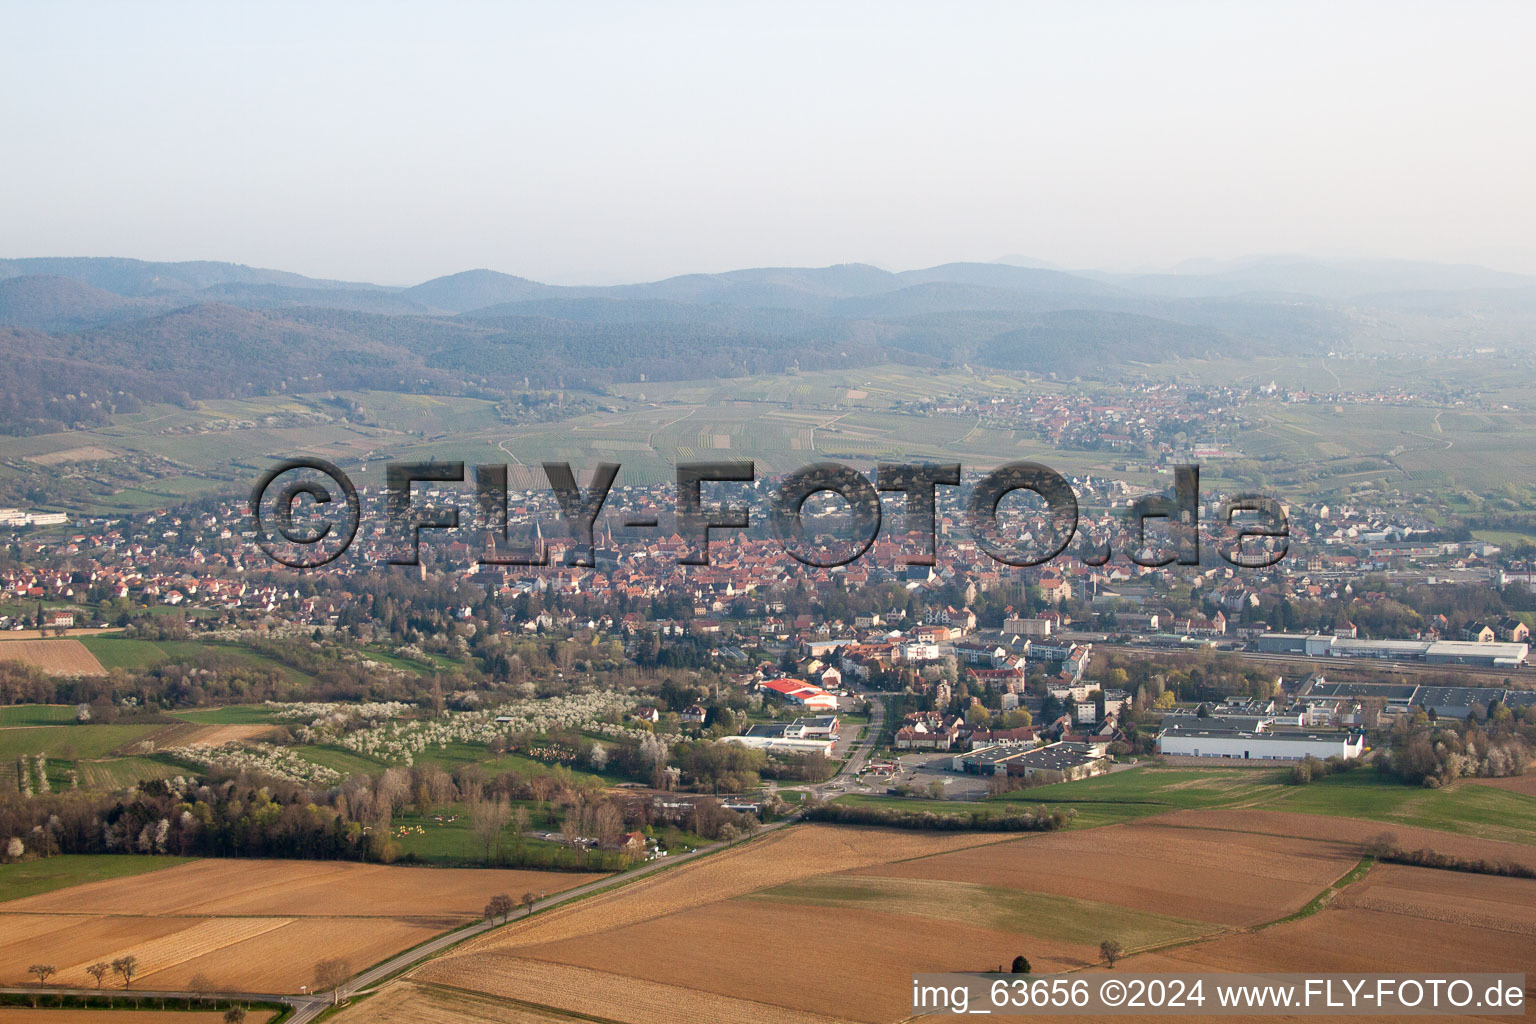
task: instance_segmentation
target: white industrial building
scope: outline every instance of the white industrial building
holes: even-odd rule
[[[1529,644],[1510,642],[1437,641],[1390,639],[1357,639],[1321,634],[1289,634],[1271,633],[1262,635],[1258,642],[1259,650],[1266,653],[1298,654],[1316,658],[1321,657],[1358,658],[1406,661],[1420,661],[1439,664],[1460,664],[1499,668],[1514,668],[1525,664],[1529,654]]]
[[[752,726],[744,735],[724,737],[722,741],[765,750],[771,753],[804,755],[815,754],[825,757],[833,756],[835,741],[839,731],[839,721],[835,715],[796,719],[790,723],[771,723]]]
[[[1364,751],[1364,733],[1359,731],[1268,731],[1261,726],[1256,729],[1242,729],[1226,723],[1208,720],[1182,721],[1168,726],[1158,734],[1159,752],[1166,755],[1247,760],[1300,760],[1310,756],[1323,759],[1335,756],[1357,759]]]

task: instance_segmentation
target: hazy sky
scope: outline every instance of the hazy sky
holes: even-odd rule
[[[0,3],[0,255],[117,255],[156,259],[217,259],[397,285],[481,265],[556,283],[632,280],[745,266],[868,262],[895,269],[1017,253],[1068,266],[1134,267],[1261,252],[1374,255],[1471,262],[1536,273],[1536,3],[1211,3],[793,4],[288,4],[6,3]]]

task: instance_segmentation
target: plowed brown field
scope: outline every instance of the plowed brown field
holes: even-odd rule
[[[502,999],[440,986],[401,982],[387,988],[375,997],[344,1010],[331,1020],[336,1024],[573,1024],[570,1015],[512,1003]]]
[[[105,670],[98,660],[78,640],[63,638],[49,639],[0,639],[0,661],[17,661],[52,675],[104,675]]]
[[[779,1005],[723,996],[690,987],[664,984],[602,971],[525,959],[510,954],[477,953],[433,961],[413,973],[410,980],[432,982],[533,1004],[552,1007],[604,1021],[620,1020],[628,1024],[693,1024],[722,1022],[758,1024],[834,1024],[842,1018],[784,1008]],[[366,1014],[349,1022],[372,1021]],[[754,952],[742,949],[742,956]],[[781,987],[790,987],[787,978]],[[358,1009],[366,1011],[366,1001]]]
[[[478,918],[489,895],[504,892],[518,898],[524,891],[559,892],[603,876],[588,874],[485,869],[437,869],[326,861],[204,859],[145,875],[95,882],[0,904],[0,913],[55,913],[109,915],[154,915],[409,917],[420,916]]]
[[[40,1009],[0,1007],[0,1024],[223,1024],[225,1011],[178,1011],[136,1010]],[[265,1024],[276,1014],[266,1010],[253,1009],[248,1011],[247,1024]]]
[[[1507,790],[1529,796],[1536,796],[1536,770],[1529,769],[1522,775],[1502,778],[1474,779],[1465,780],[1463,784],[1488,786]]]
[[[965,923],[859,909],[826,910],[815,906],[734,901],[701,907],[597,935],[528,947],[518,953],[533,959],[597,969],[704,991],[863,1021],[887,1021],[905,1016],[911,1004],[912,973],[995,969],[1026,950],[1037,972],[1045,973],[1087,966],[1098,959],[1096,947],[1049,941]],[[796,972],[793,983],[786,984],[785,963],[805,955],[825,960],[821,968]],[[829,936],[829,943],[803,944],[795,939],[812,931]]]
[[[201,973],[222,989],[289,993],[311,983],[317,960],[340,956],[357,970],[477,917],[492,894],[561,891],[601,876],[540,872],[392,867],[334,862],[202,860],[146,875],[96,882],[0,904],[0,983],[24,984],[29,964],[44,962],[59,968],[54,984],[95,987],[83,968],[94,962],[133,954],[142,968],[134,987],[178,989]]]
[[[412,972],[410,979],[633,1024],[747,1019],[772,1021],[787,1013],[883,1023],[908,1016],[913,972],[993,969],[1023,952],[1041,974],[1096,963],[1098,942],[1139,913],[1206,923],[1215,934],[1197,940],[1166,940],[1156,950],[1128,957],[1120,969],[1140,973],[1211,971],[1522,971],[1536,959],[1536,882],[1382,865],[1341,891],[1329,907],[1304,918],[1263,928],[1307,905],[1358,864],[1359,842],[1384,830],[1380,823],[1269,812],[1185,812],[1126,825],[1026,837],[898,835],[871,830],[797,826],[744,847],[495,932]],[[1438,849],[1504,859],[1521,847],[1429,832]],[[929,886],[952,888],[954,915],[932,913]],[[1405,844],[1419,842],[1418,829],[1394,829]],[[409,997],[434,1005],[430,984]],[[909,890],[928,902],[908,907],[900,899]],[[1028,912],[1007,917],[1010,899]],[[966,904],[989,894],[997,906]],[[1045,893],[1025,900],[1010,893]]]
[[[859,874],[924,879],[948,879],[1055,894],[1219,924],[1250,925],[1278,918],[1299,909],[1358,862],[1359,852],[1354,845],[1135,823],[1080,831],[1031,836],[1008,843],[865,870]]]
[[[1142,820],[1147,824],[1161,824],[1177,827],[1192,827],[1282,837],[1360,844],[1382,833],[1394,833],[1400,846],[1410,849],[1426,847],[1445,853],[1472,858],[1519,863],[1536,869],[1536,846],[1461,835],[1451,832],[1351,818],[1243,808],[1239,809],[1183,810]]]
[[[932,833],[802,826],[781,831],[749,844],[706,857],[681,869],[668,871],[538,917],[534,929],[517,926],[500,930],[466,945],[465,951],[501,949],[586,935],[700,906],[807,877],[997,843],[1009,837],[996,834]]]

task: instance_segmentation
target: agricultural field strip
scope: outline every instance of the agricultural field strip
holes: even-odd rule
[[[569,1024],[573,1017],[565,1012],[441,985],[399,982],[387,987],[360,1004],[355,1004],[333,1019],[340,1024],[363,1022],[370,1024]]]
[[[144,988],[178,989],[201,973],[224,990],[292,992],[308,980],[319,949],[363,965],[375,963],[479,918],[484,899],[493,892],[571,888],[601,876],[499,870],[406,868],[311,862],[202,860],[131,879],[86,883],[0,904],[0,970],[7,982],[22,983],[26,965],[41,958],[60,966],[59,983],[93,986],[83,967],[129,954],[138,958],[142,972],[136,983]]]
[[[0,1007],[0,1024],[224,1024],[224,1010],[135,1010],[123,1008],[107,1009],[29,1009],[17,1007]],[[277,1015],[272,1012],[253,1008],[248,1013],[245,1024],[266,1024]]]
[[[0,640],[0,660],[17,661],[50,674],[61,675],[106,675],[106,670],[91,652],[77,640],[65,638],[48,639]]]
[[[1152,824],[1167,828],[1230,833],[1255,836],[1300,837],[1324,836],[1335,842],[1360,844],[1377,835],[1389,833],[1397,837],[1400,845],[1415,849],[1427,847],[1441,852],[1481,859],[1519,863],[1536,868],[1536,837],[1517,842],[1384,819],[1367,819],[1256,807],[1243,809],[1203,808],[1176,810],[1143,819],[1138,823]]]
[[[624,1024],[695,1024],[699,1021],[750,1021],[754,1024],[834,1024],[848,1019],[791,1009],[771,1003],[722,995],[684,986],[657,982],[595,969],[494,954],[480,954],[470,959],[454,958],[432,961],[408,975],[409,981],[554,1007],[565,1015],[610,1021],[615,1007],[622,1007]],[[342,1020],[372,1021],[366,1014]]]
[[[1060,895],[943,879],[850,875],[817,876],[740,897],[736,900],[774,902],[810,908],[860,908],[887,914],[976,923],[996,930],[1026,934],[1091,946],[1113,931],[1129,949],[1148,947],[1210,935],[1223,930],[1222,925],[1142,911],[1112,904]]]
[[[1006,841],[1011,837],[1002,834],[906,833],[859,830],[852,839],[842,837],[836,829],[796,825],[746,845],[711,855],[676,871],[663,871],[607,892],[540,915],[532,929],[517,924],[467,943],[465,951],[504,948],[599,932],[782,884],[804,877]],[[880,847],[887,855],[855,848],[855,840]]]
[[[143,917],[164,916],[250,917],[254,916],[472,919],[478,917],[489,892],[535,887],[554,893],[598,879],[599,875],[482,869],[392,868],[348,862],[290,861],[237,861],[212,859],[197,861],[134,877],[99,881],[1,903],[0,914],[25,913]]]
[[[744,913],[751,904],[788,912],[797,920],[826,911],[883,922],[871,935],[911,934],[915,927],[898,922],[924,917],[945,921],[948,929],[992,926],[994,933],[1036,934],[1041,962],[1063,969],[1091,964],[1092,956],[1067,950],[1093,948],[1094,940],[1112,932],[1133,948],[1173,948],[1212,941],[1282,917],[1329,889],[1356,861],[1355,853],[1329,841],[1256,836],[1236,838],[1228,857],[1190,859],[1185,854],[1200,842],[1172,830],[1125,825],[1092,832],[1018,837],[956,850],[909,850],[902,856],[863,858],[875,862],[834,871],[803,870],[775,887],[736,880],[735,885],[714,886],[714,900],[697,891],[677,899],[647,899],[629,886],[612,896],[648,904],[644,913],[600,907],[602,922],[560,921],[552,914],[502,932],[518,934],[489,935],[411,974],[414,979],[466,984],[455,976],[464,957],[475,958],[475,977],[505,970],[531,971],[524,960],[535,960],[551,968],[577,966],[599,971],[605,963],[628,963],[611,945],[646,951],[630,966],[634,970],[705,923],[737,921],[749,931]],[[956,858],[996,859],[1017,853],[1021,873],[1043,842],[1091,842],[1106,834],[1122,833],[1124,849],[1110,850],[1127,864],[1154,839],[1170,839],[1178,851],[1170,870],[1183,873],[1249,858],[1247,875],[1274,888],[1278,867],[1282,891],[1270,893],[1260,913],[1242,912],[1240,922],[1198,921],[1114,904],[953,880],[945,862]],[[760,856],[789,860],[795,851],[762,843],[753,846]],[[761,883],[757,864],[721,865]],[[940,878],[899,878],[888,874],[903,869],[942,873]],[[677,874],[674,888],[700,888],[684,876],[704,867],[702,863]],[[1270,858],[1251,848],[1277,844],[1286,847]],[[1005,905],[988,918],[985,904],[1001,900]],[[516,998],[516,991],[498,983],[494,990]],[[1072,943],[1052,954],[1053,941]],[[1219,889],[1219,877],[1201,884]],[[740,908],[726,912],[727,900]],[[484,983],[467,986],[491,991]]]
[[[294,918],[207,918],[170,934],[113,951],[113,957],[134,956],[142,964],[159,971],[248,940],[291,923]],[[58,978],[60,984],[86,986],[92,983],[84,968],[100,960],[100,954],[93,954],[69,966],[61,966]]]

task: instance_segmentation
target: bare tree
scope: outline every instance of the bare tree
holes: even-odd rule
[[[333,1006],[339,1004],[339,987],[351,974],[347,960],[337,958],[331,958],[318,962],[315,969],[315,987],[317,991],[332,990]]]
[[[215,991],[215,986],[212,980],[205,973],[197,972],[189,979],[186,985],[187,990],[197,994],[200,1002],[205,1001],[207,994]]]
[[[85,967],[86,973],[92,976],[96,981],[96,986],[99,990],[102,985],[104,977],[112,970],[111,966],[105,962],[97,962]]]
[[[387,803],[392,813],[398,814],[409,800],[411,795],[411,778],[408,769],[396,766],[386,770],[376,783],[376,800]]]
[[[49,977],[57,973],[57,969],[54,965],[46,964],[33,964],[28,969],[28,973],[36,976],[40,987],[46,984]]]
[[[242,1007],[238,1006],[234,1006],[225,1011],[224,1018],[225,1024],[245,1024],[247,1017],[247,1011]]]
[[[538,898],[533,892],[529,891],[523,894],[521,903],[527,908],[527,915],[531,916],[536,902]]]
[[[1124,952],[1124,947],[1117,940],[1106,940],[1101,942],[1100,949],[1101,956],[1112,970]]]
[[[122,978],[125,990],[131,988],[132,977],[139,972],[139,965],[136,957],[129,955],[114,960],[111,965],[112,969]]]
[[[624,832],[624,822],[622,814],[613,803],[605,801],[595,809],[593,817],[593,830],[603,847],[612,847]]]
[[[504,924],[516,906],[508,894],[497,894],[491,898],[485,908],[485,918],[494,921],[499,916]]]
[[[494,800],[478,800],[473,802],[470,807],[472,830],[484,846],[486,860],[490,859],[493,848],[498,847],[503,830],[512,816],[509,803],[505,797],[500,797]]]

